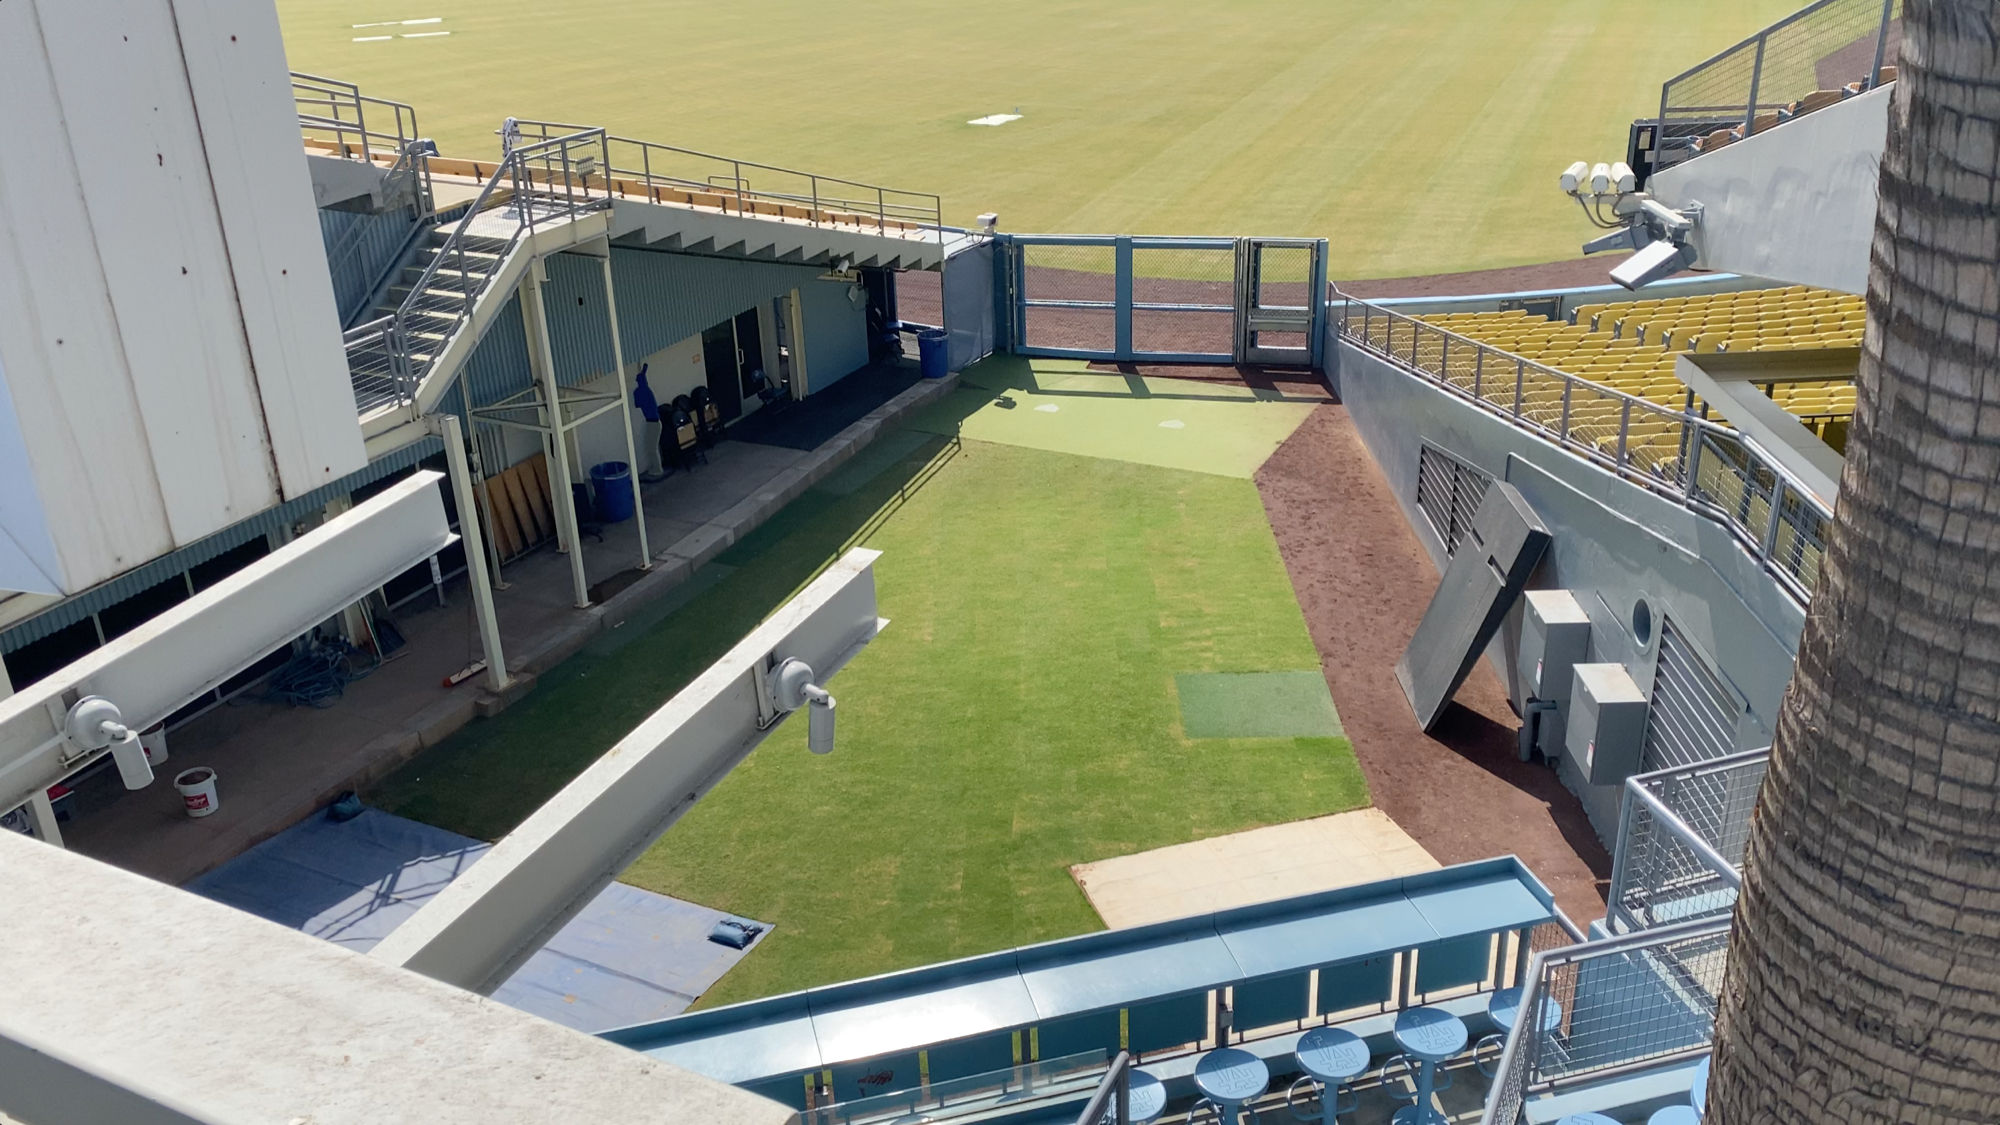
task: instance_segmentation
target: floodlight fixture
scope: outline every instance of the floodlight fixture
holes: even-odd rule
[[[1686,244],[1663,238],[1652,242],[1610,271],[1611,280],[1629,290],[1635,290],[1667,277],[1694,263],[1696,256],[1694,249]]]

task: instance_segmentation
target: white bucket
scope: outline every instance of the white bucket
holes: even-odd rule
[[[140,743],[147,762],[156,770],[169,759],[168,746],[163,723],[140,733]]]
[[[207,767],[195,767],[178,773],[174,780],[175,787],[182,797],[188,815],[193,818],[201,818],[212,814],[219,805],[215,772]]]

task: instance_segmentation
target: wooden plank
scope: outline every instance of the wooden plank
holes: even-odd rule
[[[478,487],[483,498],[483,508],[492,514],[492,526],[488,529],[493,534],[496,547],[503,558],[518,555],[525,547],[518,523],[514,516],[510,502],[501,493],[504,489],[496,488],[495,482],[489,479],[480,483]]]
[[[551,534],[555,533],[554,506],[546,456],[539,453],[522,464],[525,472],[532,474],[523,479],[527,489],[530,505],[535,508],[538,521]]]
[[[546,533],[535,523],[524,492],[519,473],[513,469],[509,469],[497,478],[511,506],[519,529],[524,547],[543,538]]]

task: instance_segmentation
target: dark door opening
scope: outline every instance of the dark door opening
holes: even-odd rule
[[[753,371],[764,372],[767,378],[769,373],[765,372],[759,318],[754,308],[738,314],[734,319],[737,365],[743,395],[747,397],[756,393],[756,384],[749,378]]]
[[[707,386],[725,422],[733,421],[742,415],[742,393],[737,361],[737,350],[733,325],[729,320],[703,330],[702,345]]]

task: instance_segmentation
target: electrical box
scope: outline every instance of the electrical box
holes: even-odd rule
[[[1575,596],[1568,590],[1528,590],[1523,595],[1525,604],[1520,647],[1520,665],[1526,680],[1526,689],[1530,698],[1562,702],[1569,700],[1572,681],[1572,668],[1588,659],[1591,624],[1588,617]]]
[[[1571,758],[1591,785],[1616,785],[1640,769],[1648,712],[1648,700],[1622,664],[1612,663],[1590,664],[1574,664],[1566,741]]]

